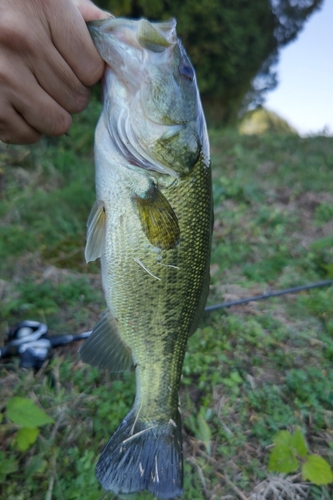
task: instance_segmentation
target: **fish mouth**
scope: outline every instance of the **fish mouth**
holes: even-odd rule
[[[86,23],[88,29],[93,39],[109,35],[120,27],[123,34],[119,37],[128,43],[133,43],[134,38],[144,48],[157,52],[161,52],[177,42],[176,30],[175,30],[177,22],[174,18],[164,22],[151,22],[143,18],[138,20],[133,20],[122,18],[109,17],[101,20],[93,20]],[[133,34],[130,38],[128,31],[124,36],[124,30],[130,30]]]
[[[168,116],[165,109],[158,106],[158,102],[152,101],[153,107],[158,113],[151,113],[140,85],[144,77],[145,59],[147,51],[155,58],[154,51],[163,62],[169,61],[169,56],[178,42],[175,29],[176,24],[174,20],[163,23],[151,23],[144,19],[137,21],[118,18],[109,19],[88,22],[87,25],[97,49],[107,65],[103,78],[103,88],[105,112],[105,122],[111,139],[119,152],[126,160],[129,168],[139,167],[145,170],[170,176],[176,179],[188,172],[191,168],[193,158],[199,150],[198,139],[194,133],[192,122],[177,120],[177,116]],[[124,90],[130,98],[122,110],[119,104],[115,107],[115,102],[111,96],[115,88],[118,92],[117,81],[120,81],[119,88]],[[144,117],[141,121],[137,119],[138,113],[143,113]],[[178,154],[180,148],[184,151]],[[112,78],[115,73],[117,79]]]

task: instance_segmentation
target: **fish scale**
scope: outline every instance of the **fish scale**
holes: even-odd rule
[[[112,313],[118,320],[118,327],[126,343],[131,347],[136,368],[137,390],[136,407],[141,407],[140,416],[148,418],[165,413],[163,418],[169,420],[171,411],[167,404],[171,386],[173,405],[178,405],[178,395],[179,381],[188,334],[191,329],[194,314],[199,304],[202,291],[202,282],[207,271],[207,258],[209,252],[211,209],[207,200],[210,195],[210,171],[200,160],[187,178],[178,180],[169,188],[162,191],[177,214],[182,236],[176,249],[163,251],[157,255],[148,243],[145,235],[138,226],[135,214],[131,219],[134,227],[128,227],[129,232],[124,233],[121,226],[114,234],[110,243],[110,253],[106,252],[102,260],[102,269],[107,270],[112,263],[114,255],[127,255],[116,267],[113,273],[103,272],[105,290],[114,290],[114,299],[106,299]],[[159,280],[153,277],[134,260],[139,259]],[[128,235],[136,231],[136,244],[129,244]],[[113,202],[113,211],[118,206]],[[192,178],[196,179],[195,187]],[[198,202],[202,198],[206,201]]]
[[[193,69],[181,44],[176,38],[175,22],[161,23],[111,19],[91,24],[90,29],[97,48],[107,64],[104,80],[104,106],[95,134],[96,201],[88,221],[86,261],[101,258],[101,270],[107,310],[80,351],[81,360],[117,372],[133,367],[136,375],[136,394],[133,406],[105,447],[96,467],[96,475],[104,488],[117,494],[127,494],[147,490],[160,498],[172,499],[182,494],[183,461],[179,391],[180,380],[187,340],[195,331],[204,308],[209,288],[209,265],[212,224],[212,192],[207,133]],[[132,66],[133,78],[128,78]]]

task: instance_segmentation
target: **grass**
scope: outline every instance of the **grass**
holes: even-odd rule
[[[185,499],[273,499],[272,493],[263,493],[268,486],[286,489],[279,498],[331,499],[333,494],[332,486],[318,486],[302,482],[300,475],[283,477],[266,471],[273,437],[278,430],[300,428],[306,438],[310,452],[319,454],[333,466],[333,288],[324,288],[217,311],[205,315],[196,334],[190,339],[185,359],[180,396],[184,421]],[[300,138],[294,135],[239,136],[234,130],[210,130],[215,214],[209,304],[260,294],[269,289],[279,289],[333,277],[332,223],[333,209],[333,137]],[[93,132],[100,107],[93,101],[87,111],[76,117],[69,137],[44,141],[34,147],[0,147],[0,333],[4,342],[9,327],[24,319],[39,320],[48,323],[51,334],[76,333],[92,328],[104,307],[98,265],[84,263],[85,224],[94,199],[93,163],[92,154]],[[117,378],[77,361],[76,345],[58,350],[37,374],[19,369],[17,359],[0,362],[0,396],[2,421],[0,425],[0,497],[7,500],[46,499],[58,500],[113,498],[111,494],[105,496],[94,475],[94,465],[105,443],[130,408],[135,391],[133,373]],[[6,417],[6,403],[13,395],[31,398],[55,420],[55,424],[44,426],[35,444],[25,452],[19,451],[15,445],[16,428]],[[152,497],[142,493],[140,500]]]

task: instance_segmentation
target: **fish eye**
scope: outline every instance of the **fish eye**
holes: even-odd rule
[[[185,62],[181,62],[178,67],[179,72],[182,78],[184,78],[184,79],[192,82],[194,79],[194,71],[192,67],[189,63]]]

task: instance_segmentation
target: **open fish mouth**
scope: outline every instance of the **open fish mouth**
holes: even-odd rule
[[[165,22],[150,22],[145,19],[135,20],[120,18],[107,18],[107,19],[88,21],[87,26],[94,39],[96,35],[101,38],[105,35],[109,35],[120,27],[122,40],[128,43],[134,43],[135,39],[143,48],[157,52],[161,52],[166,48],[173,44],[177,43],[176,28],[177,23],[175,19],[171,19]]]
[[[110,19],[101,21],[95,21],[88,24],[96,46],[107,65],[103,85],[105,113],[105,124],[112,142],[120,154],[127,159],[128,168],[140,168],[176,179],[188,174],[197,160],[202,148],[202,130],[198,123],[198,118],[202,113],[198,106],[198,92],[193,68],[181,43],[177,40],[175,19],[164,23],[151,23],[144,19],[137,21],[122,19]]]

